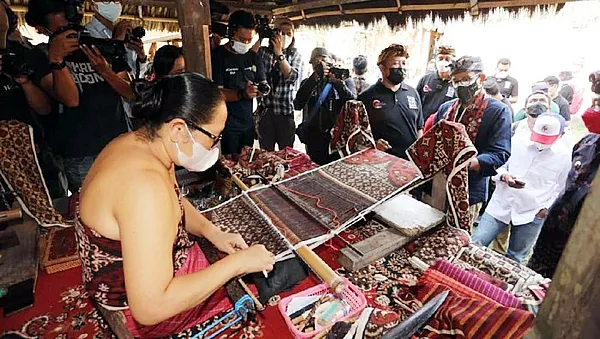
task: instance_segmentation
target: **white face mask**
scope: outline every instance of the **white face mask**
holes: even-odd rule
[[[251,43],[246,44],[238,41],[232,40],[232,48],[236,53],[241,54],[245,54],[252,48],[253,44]]]
[[[439,60],[437,61],[436,62],[436,69],[437,69],[439,73],[448,73],[450,72],[450,68],[449,66],[450,64],[451,63],[445,60]]]
[[[543,144],[538,142],[534,142],[534,144],[538,150],[538,151],[542,151],[551,147],[553,145],[551,144]]]
[[[282,42],[283,48],[284,50],[288,48],[291,44],[293,39],[293,37],[285,35],[283,35],[282,38]]]
[[[215,164],[219,158],[220,151],[218,147],[208,150],[203,146],[195,141],[189,129],[186,124],[186,129],[192,141],[192,152],[191,156],[187,156],[179,147],[178,142],[176,145],[178,151],[177,158],[178,156],[179,165],[191,172],[201,172],[207,170]]]
[[[499,71],[498,73],[497,71],[496,78],[503,79],[507,78],[508,76],[508,71]]]
[[[106,19],[114,23],[121,15],[122,11],[122,6],[120,3],[112,2],[96,2],[97,9],[99,14]]]

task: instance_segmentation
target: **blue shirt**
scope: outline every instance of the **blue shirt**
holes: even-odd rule
[[[496,99],[490,98],[489,103],[483,114],[482,119],[476,139],[474,144],[478,152],[477,158],[481,168],[479,172],[469,171],[469,201],[471,205],[487,201],[488,193],[488,177],[496,175],[496,170],[505,163],[509,159],[511,152],[511,114],[508,107]],[[454,99],[442,105],[436,114],[436,122],[442,119],[446,114],[449,109],[458,99]]]

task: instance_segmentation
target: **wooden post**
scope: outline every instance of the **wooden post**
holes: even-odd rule
[[[212,77],[211,67],[209,34],[210,16],[209,0],[177,0],[178,21],[180,26],[186,63],[186,70],[200,73],[210,78]]]
[[[600,328],[599,324],[600,314],[599,308],[600,302],[600,251],[600,211],[597,207],[600,200],[600,172],[595,178],[591,188],[580,212],[566,247],[559,262],[546,298],[542,304],[532,329],[526,334],[525,338],[532,339],[542,338],[546,339],[561,338],[600,338]]]

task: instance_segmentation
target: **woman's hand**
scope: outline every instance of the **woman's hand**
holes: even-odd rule
[[[228,233],[218,230],[206,238],[218,249],[228,254],[232,254],[240,250],[246,249],[249,247],[244,240],[239,234],[233,233]]]
[[[240,266],[242,270],[243,274],[251,273],[255,273],[265,271],[269,272],[273,270],[273,267],[275,263],[275,255],[267,250],[264,245],[253,245],[253,246],[237,252],[234,254],[236,257],[236,261],[240,259]]]

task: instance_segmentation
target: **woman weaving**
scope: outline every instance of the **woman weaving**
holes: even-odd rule
[[[219,155],[218,143],[227,117],[225,101],[217,86],[198,74],[186,73],[164,77],[155,83],[141,82],[133,85],[138,100],[133,114],[143,122],[137,131],[122,135],[111,142],[97,158],[82,187],[77,210],[76,228],[84,279],[90,295],[103,308],[123,311],[128,329],[136,337],[162,337],[183,331],[231,307],[222,286],[233,278],[248,273],[273,270],[274,256],[261,245],[249,247],[239,235],[222,232],[198,212],[179,192],[174,173],[174,165],[182,166],[191,171],[204,171],[215,163]],[[189,239],[188,232],[206,238],[220,250],[228,254],[224,259],[210,265],[198,245]]]

